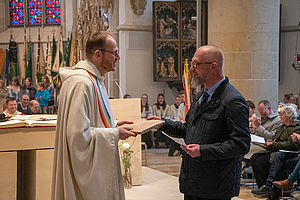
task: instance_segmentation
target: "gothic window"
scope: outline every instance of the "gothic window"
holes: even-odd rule
[[[28,0],[28,24],[31,25],[41,25],[43,21],[42,14],[42,0]]]
[[[60,6],[61,3],[60,0],[46,0],[46,24],[52,25],[53,24],[60,24],[61,22],[60,17],[61,13]]]
[[[24,0],[10,0],[9,6],[10,18],[10,25],[13,26],[24,26]]]
[[[25,26],[48,25],[60,25],[61,23],[61,10],[60,6],[61,4],[61,0],[10,0],[9,2],[10,22],[10,26],[14,27],[18,26],[22,26],[27,25]]]

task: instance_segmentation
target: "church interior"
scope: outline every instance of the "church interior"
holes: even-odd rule
[[[193,56],[197,48],[204,45],[216,45],[223,50],[225,59],[223,70],[225,76],[229,78],[232,85],[237,88],[246,100],[250,100],[254,105],[253,113],[260,116],[257,106],[263,100],[268,100],[270,106],[275,113],[280,107],[290,103],[296,105],[299,120],[300,108],[300,0],[155,0],[0,0],[0,175],[0,200],[27,199],[50,199],[55,133],[55,125],[59,92],[55,90],[59,84],[59,68],[71,67],[81,60],[86,59],[85,44],[91,34],[98,31],[108,31],[116,40],[120,59],[115,70],[106,74],[105,84],[115,120],[134,120],[154,115],[175,120],[184,121],[184,116],[174,116],[179,113],[180,105],[185,103],[184,80],[185,72],[189,70]],[[127,144],[132,148],[129,172],[126,166],[122,166],[122,173],[129,173],[129,185],[125,184],[125,195],[127,200],[174,199],[184,199],[180,192],[178,180],[181,162],[181,150],[175,147],[173,141],[153,129],[143,134],[119,143],[121,159],[125,159]],[[8,107],[6,100],[9,96],[17,99],[18,108],[23,109],[22,99],[27,102],[29,114],[49,115],[49,121],[35,125],[26,122],[27,117],[17,117],[18,122],[14,124],[6,122],[7,117],[3,114]],[[268,196],[252,193],[258,187],[248,162],[243,162],[243,169],[241,177],[240,195],[231,199],[236,200],[247,200],[266,199]],[[34,110],[34,101],[29,90],[27,101],[22,92],[28,91],[27,80],[35,92],[40,86],[49,90],[49,105],[44,109],[40,100],[40,107]],[[284,198],[297,199],[290,191],[282,190],[281,194]],[[161,105],[161,101],[168,106],[169,112],[154,109],[155,105]],[[201,88],[191,85],[191,99]],[[142,110],[145,104],[150,106],[150,110]],[[171,105],[177,110],[171,113]]]

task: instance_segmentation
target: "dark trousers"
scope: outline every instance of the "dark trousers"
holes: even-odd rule
[[[260,153],[254,154],[250,159],[250,164],[251,164],[258,187],[260,187],[264,185],[272,186],[272,181],[276,180],[280,180],[285,177],[284,176],[284,171],[282,168],[283,165],[286,160],[294,157],[298,155],[296,154],[286,153],[280,152],[276,152],[274,158],[272,162],[272,164],[271,165],[269,161],[270,159],[270,153],[263,153],[265,154]]]
[[[171,141],[170,144],[168,156],[173,156],[173,155],[175,151],[176,150],[181,151],[180,145],[174,141]]]
[[[184,200],[231,200],[229,199],[213,199],[203,198],[191,196],[185,194],[184,196]]]
[[[158,130],[154,132],[154,142],[156,147],[159,147],[159,142],[165,142],[166,147],[169,147],[171,140],[171,139],[164,135],[162,133],[160,130]]]
[[[253,155],[252,155],[250,159],[250,163],[252,167],[254,174],[255,179],[258,186],[259,187],[263,186],[265,184],[268,177],[268,175],[270,167],[271,164],[269,163],[270,157],[270,153],[257,153]]]
[[[147,132],[142,134],[142,142],[145,142],[147,146],[148,149],[151,149],[153,145],[153,139],[152,132],[150,131]]]
[[[268,180],[269,181],[271,182],[275,180],[278,180],[279,177],[277,177],[282,175],[280,174],[279,173],[283,170],[282,168],[286,160],[293,158],[298,156],[299,155],[294,153],[276,152],[269,171]],[[279,180],[281,180],[280,178]]]

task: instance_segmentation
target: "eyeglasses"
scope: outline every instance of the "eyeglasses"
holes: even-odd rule
[[[112,52],[114,51],[109,51],[104,49],[100,49],[100,51],[105,52],[111,53],[114,57],[115,56],[119,55],[118,51]]]
[[[211,61],[213,62],[208,62],[200,63],[202,62],[194,63],[192,61],[191,66],[191,67],[195,67],[194,68],[198,66],[198,65],[205,64],[211,64],[216,61]]]

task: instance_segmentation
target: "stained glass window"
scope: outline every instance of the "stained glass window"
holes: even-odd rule
[[[24,24],[24,0],[11,0],[9,1],[10,19],[10,25],[13,26],[23,26]]]
[[[52,25],[53,24],[60,24],[61,22],[61,17],[60,19],[61,12],[60,8],[61,0],[46,0],[45,6],[46,8],[46,24]]]
[[[28,9],[28,25],[41,25],[43,21],[42,18],[42,3],[41,1],[43,0],[28,0],[28,5],[27,3]]]
[[[61,8],[60,8],[62,0],[9,0],[10,23],[10,26],[22,26],[26,25],[30,26],[43,25],[41,24],[48,25],[60,25],[61,23]]]

